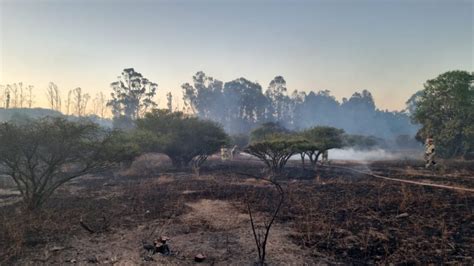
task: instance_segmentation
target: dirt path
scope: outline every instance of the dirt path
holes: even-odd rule
[[[346,167],[336,166],[331,165],[328,167],[342,169],[351,171],[366,175],[372,176],[378,178],[391,181],[406,183],[417,185],[433,187],[447,189],[455,190],[459,191],[474,192],[474,189],[462,187],[458,187],[446,185],[429,183],[422,182],[409,180],[394,178],[392,178],[380,175],[367,172],[351,168]]]
[[[228,201],[214,200],[205,199],[195,202],[186,204],[193,210],[181,218],[184,223],[191,226],[199,224],[207,225],[209,230],[204,231],[199,240],[195,240],[200,242],[199,248],[195,247],[195,252],[208,253],[211,261],[221,265],[233,264],[235,265],[248,264],[256,260],[257,253],[255,246],[255,241],[250,229],[250,222],[247,214],[241,212]],[[293,265],[314,264],[314,262],[306,252],[292,242],[289,237],[291,227],[275,224],[270,233],[267,251],[268,262],[273,265]],[[182,243],[180,237],[176,238],[177,243]],[[193,248],[187,247],[182,249],[192,250]],[[214,235],[214,232],[220,232],[220,235]],[[189,236],[186,236],[187,240],[189,243]]]

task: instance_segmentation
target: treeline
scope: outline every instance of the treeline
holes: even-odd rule
[[[50,82],[44,91],[44,96],[49,108],[50,109],[67,115],[80,117],[85,116],[96,116],[102,118],[106,118],[108,115],[107,98],[104,93],[100,92],[93,97],[89,94],[83,92],[82,88],[78,87],[74,89],[68,90],[65,97],[62,94],[57,84]],[[26,109],[33,109],[35,104],[38,100],[38,90],[32,85],[26,85],[21,82],[4,85],[0,85],[0,109],[15,109],[19,110]]]
[[[197,175],[208,157],[218,152],[222,147],[233,145],[232,140],[218,123],[179,112],[171,112],[167,110],[154,109],[134,121],[135,127],[129,131],[106,129],[86,119],[73,121],[60,117],[50,117],[0,123],[0,175],[11,176],[22,195],[27,208],[34,209],[41,207],[58,187],[76,177],[112,169],[116,164],[129,165],[138,156],[145,153],[162,153],[168,156],[176,169],[192,169]],[[289,158],[295,154],[301,154],[302,158],[308,157],[314,168],[320,154],[329,149],[345,146],[343,130],[329,127],[316,127],[300,132],[291,132],[277,124],[268,123],[252,131],[250,141],[240,148],[265,162],[271,174],[280,173]]]
[[[290,93],[284,78],[280,76],[274,77],[265,91],[260,84],[241,78],[224,83],[209,76],[202,72],[194,74],[192,84],[186,83],[182,85],[185,105],[193,112],[200,117],[221,123],[228,133],[247,133],[257,126],[266,122],[275,122],[293,130],[300,130],[317,125],[330,126],[340,128],[352,134],[371,135],[382,138],[392,139],[400,135],[408,135],[413,136],[419,127],[411,123],[408,113],[404,112],[393,112],[378,110],[375,105],[373,98],[370,92],[366,90],[354,93],[349,99],[344,98],[341,103],[327,90],[306,93],[295,90]]]
[[[182,84],[184,108],[180,110],[173,108],[173,95],[169,92],[166,97],[166,105],[168,110],[192,113],[203,119],[207,119],[220,123],[229,134],[246,134],[259,125],[268,122],[276,122],[292,130],[300,130],[317,125],[339,127],[352,134],[369,135],[387,139],[393,139],[400,135],[414,136],[418,127],[412,124],[406,112],[390,112],[377,109],[371,94],[367,89],[356,93],[340,102],[326,90],[306,93],[297,91],[290,92],[283,77],[277,75],[264,90],[259,83],[240,78],[225,83],[201,72],[193,76],[191,83]],[[70,115],[79,117],[92,115],[100,118],[113,117],[120,127],[141,116],[147,111],[157,107],[155,98],[158,85],[143,76],[132,68],[124,69],[119,79],[111,83],[112,92],[109,98],[102,91],[93,97],[79,87],[70,90],[64,95],[53,81],[42,91],[49,108]],[[0,106],[5,109],[18,108],[32,108],[42,94],[35,87],[21,83],[0,86]]]

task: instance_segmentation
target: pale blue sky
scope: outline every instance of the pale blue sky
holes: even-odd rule
[[[290,89],[309,90],[329,89],[338,99],[350,96],[355,90],[368,89],[373,93],[378,107],[382,109],[397,110],[404,108],[404,102],[428,79],[448,70],[459,69],[473,71],[473,1],[390,1],[386,0],[370,1],[216,1],[71,1],[52,1],[0,0],[0,84],[22,81],[36,86],[39,106],[43,104],[44,91],[49,81],[57,83],[63,92],[79,86],[91,94],[99,90],[110,93],[109,83],[115,80],[123,68],[133,67],[151,80],[159,84],[160,105],[165,106],[165,92],[172,91],[176,98],[182,98],[180,84],[191,81],[192,75],[199,70],[226,82],[239,77],[259,82],[265,89],[274,76],[283,75]]]

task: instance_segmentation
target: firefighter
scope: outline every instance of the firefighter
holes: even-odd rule
[[[426,170],[432,166],[436,165],[435,158],[435,147],[433,138],[431,136],[427,138],[425,144],[425,153],[424,155],[426,164],[425,165]]]
[[[229,158],[229,153],[228,148],[223,148],[225,147],[221,148],[221,160],[224,161],[228,160]]]

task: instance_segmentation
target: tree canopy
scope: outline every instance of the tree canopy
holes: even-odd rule
[[[437,147],[437,153],[444,157],[449,157],[466,156],[474,151],[474,89],[473,85],[474,75],[466,71],[450,71],[440,75],[433,79],[427,81],[424,85],[424,89],[418,96],[416,103],[416,108],[412,116],[414,121],[421,124],[422,128],[417,133],[418,139],[422,141],[431,135],[434,139]]]
[[[180,167],[186,166],[192,163],[193,168],[199,168],[202,163],[206,160],[208,156],[216,152],[229,141],[227,134],[224,131],[217,123],[207,120],[203,120],[198,118],[186,115],[180,112],[175,112],[171,113],[167,110],[155,110],[146,114],[144,118],[137,120],[137,128],[138,132],[147,132],[148,136],[145,144],[149,151],[156,152],[162,152],[169,156],[175,166]]]

